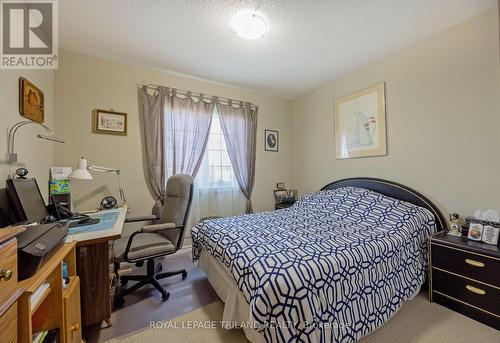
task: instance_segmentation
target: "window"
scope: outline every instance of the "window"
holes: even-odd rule
[[[231,164],[222,130],[219,116],[216,109],[214,111],[205,154],[196,179],[196,183],[199,189],[238,188],[238,184]]]

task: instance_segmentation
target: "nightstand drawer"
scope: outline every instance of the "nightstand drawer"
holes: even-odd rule
[[[500,260],[466,251],[431,243],[432,266],[465,276],[488,284],[500,287]]]
[[[432,286],[433,290],[449,296],[463,302],[494,314],[500,317],[500,289],[492,287],[445,272],[433,269],[432,274]]]

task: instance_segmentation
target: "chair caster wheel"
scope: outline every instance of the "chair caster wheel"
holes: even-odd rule
[[[123,306],[125,302],[125,299],[122,297],[116,297],[113,304],[115,308],[119,308]]]
[[[128,282],[129,280],[124,279],[120,279],[120,285],[125,286]]]
[[[186,279],[187,275],[187,271],[184,271],[182,274],[182,278],[183,280]]]
[[[162,295],[162,301],[167,301],[169,299],[170,295],[170,293],[165,293],[163,294]]]

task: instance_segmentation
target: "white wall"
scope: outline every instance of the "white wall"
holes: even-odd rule
[[[19,111],[18,99],[19,94],[18,79],[21,76],[28,79],[44,92],[45,102],[45,120],[44,124],[53,129],[54,119],[54,71],[50,70],[0,70],[0,106],[1,110],[0,131],[0,188],[5,187],[5,181],[9,173],[9,166],[6,161],[5,156],[7,152],[7,137],[9,128],[18,122],[26,119],[20,116]],[[12,171],[22,166],[29,170],[29,176],[38,178],[37,179],[42,192],[47,201],[48,188],[47,184],[49,177],[49,169],[52,165],[54,157],[54,143],[39,139],[35,136],[38,134],[46,134],[45,130],[39,126],[29,125],[21,128],[16,132],[15,150],[18,154],[18,159],[19,163],[12,166]]]
[[[324,86],[292,102],[293,168],[294,185],[303,193],[318,189],[325,184],[337,179],[358,176],[371,176],[397,181],[420,191],[438,204],[445,214],[452,210],[469,215],[475,208],[500,210],[500,74],[498,44],[498,12],[494,9],[398,53],[369,65],[341,79]],[[334,153],[333,103],[336,98],[370,86],[382,81],[386,81],[386,100],[388,156],[336,161]]]
[[[255,183],[253,197],[254,210],[259,211],[271,209],[274,204],[273,191],[276,183],[281,181],[291,184],[291,141],[290,102],[249,90],[177,75],[65,51],[60,51],[59,68],[56,73],[56,132],[67,140],[67,144],[56,146],[55,159],[57,165],[74,167],[80,157],[84,156],[94,164],[113,167],[122,169],[127,199],[133,212],[138,214],[150,212],[153,200],[147,188],[143,168],[143,157],[138,108],[137,83],[144,81],[187,90],[252,102],[259,105],[258,134]],[[72,182],[71,187],[77,209],[96,208],[104,195],[111,194],[118,196],[115,176],[93,173],[96,180],[92,182],[76,181]],[[99,135],[91,133],[91,113],[93,109],[112,109],[128,113],[128,136]],[[280,132],[279,153],[264,151],[264,129],[274,129]],[[107,189],[99,188],[107,184]]]

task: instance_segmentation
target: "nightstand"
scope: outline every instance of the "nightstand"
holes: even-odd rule
[[[430,237],[429,252],[429,300],[445,306],[464,315],[500,330],[500,250],[499,246],[469,240],[465,237],[455,237],[446,235],[444,231]]]
[[[276,203],[275,206],[275,210],[277,210],[287,208],[293,205],[295,203],[293,202],[291,203]]]

